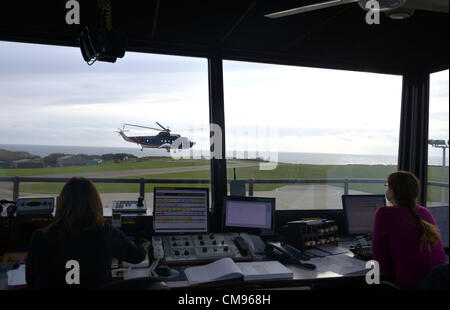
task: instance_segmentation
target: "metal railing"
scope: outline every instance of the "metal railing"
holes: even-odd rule
[[[207,179],[146,179],[142,178],[136,179],[108,178],[89,178],[92,182],[97,183],[105,183],[128,184],[140,184],[140,195],[145,195],[145,184],[209,184],[211,180]],[[19,195],[19,187],[20,183],[64,183],[71,179],[70,177],[65,178],[37,177],[0,177],[0,182],[13,182],[13,199],[15,202]]]
[[[278,179],[274,180],[264,179],[250,179],[238,180],[244,182],[248,187],[248,195],[253,197],[255,184],[339,184],[344,184],[344,193],[345,195],[349,194],[349,188],[350,184],[383,184],[387,181],[383,179],[355,179],[345,178],[343,179]],[[107,183],[140,184],[140,195],[145,195],[145,184],[210,184],[210,179],[147,179],[143,178],[135,179],[111,178],[88,178],[95,183]],[[20,183],[66,183],[71,177],[63,178],[39,177],[19,177],[0,177],[0,182],[13,182],[13,199],[15,202],[19,195],[19,189]],[[427,182],[427,185],[448,188],[450,184],[441,182]],[[226,182],[230,183],[234,180],[229,180]]]

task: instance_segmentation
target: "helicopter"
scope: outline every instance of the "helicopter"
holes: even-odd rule
[[[142,152],[144,148],[151,148],[166,149],[169,153],[171,149],[175,150],[188,149],[193,147],[196,144],[187,137],[183,137],[179,134],[171,134],[171,130],[163,126],[157,122],[155,123],[161,128],[156,128],[139,125],[129,124],[124,124],[122,128],[118,128],[118,131],[116,131],[126,142],[136,143],[141,149]],[[124,133],[126,132],[125,126],[135,127],[160,131],[157,135],[153,136],[128,136]]]

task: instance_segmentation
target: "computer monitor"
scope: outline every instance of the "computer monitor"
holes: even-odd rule
[[[209,198],[209,193],[208,188],[154,188],[153,232],[157,234],[176,233],[203,233],[208,232],[208,220]]]
[[[350,235],[358,235],[371,234],[372,232],[374,219],[376,210],[381,207],[386,206],[386,202],[385,195],[342,195],[342,200],[346,224],[347,234]]]
[[[449,248],[449,206],[438,206],[436,207],[428,207],[428,209],[433,216],[440,231],[442,243],[444,248]]]
[[[249,197],[233,196],[229,196],[224,198],[224,215],[223,228],[224,232],[245,232],[262,236],[270,236],[274,234],[275,198]]]

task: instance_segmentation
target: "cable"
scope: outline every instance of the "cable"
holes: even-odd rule
[[[92,59],[91,62],[87,62],[88,65],[90,66],[94,64],[96,62],[97,58],[96,57]]]
[[[159,277],[159,275],[154,271],[155,269],[159,264],[160,259],[156,259],[156,261],[155,259],[150,267],[150,276],[155,277]]]
[[[159,265],[160,259],[157,259],[155,262],[155,264],[154,269],[157,269],[155,268]],[[153,270],[152,272],[155,277],[159,277],[159,276],[155,271],[155,270]]]
[[[98,0],[97,2],[98,6],[102,9],[105,16],[105,28],[108,30],[106,31],[111,31],[113,27],[112,26],[112,8],[111,1],[109,0]]]
[[[150,276],[154,276],[153,272],[155,268],[155,262],[154,260],[149,268],[149,274]]]
[[[119,272],[130,271],[131,269],[131,267],[127,267],[129,268],[115,268],[111,270],[115,272]]]

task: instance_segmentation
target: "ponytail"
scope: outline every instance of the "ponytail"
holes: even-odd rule
[[[437,243],[441,240],[441,236],[438,228],[434,225],[420,218],[420,217],[417,213],[415,206],[414,208],[409,208],[411,213],[414,217],[416,226],[419,228],[420,234],[420,249],[423,250],[425,246],[427,250],[430,250],[431,246]]]
[[[414,225],[419,228],[420,234],[420,248],[422,251],[425,246],[429,251],[431,247],[442,239],[438,228],[434,225],[420,218],[417,212],[416,208],[418,204],[419,188],[419,181],[412,173],[405,171],[400,171],[389,174],[388,178],[388,186],[392,191],[395,199],[398,204],[403,206],[407,206],[414,219]]]

